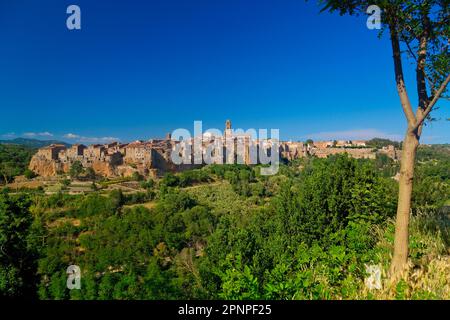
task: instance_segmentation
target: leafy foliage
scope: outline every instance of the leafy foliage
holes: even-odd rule
[[[389,173],[397,170],[396,163],[382,160],[355,160],[343,154],[323,159],[303,159],[281,166],[278,175],[268,177],[259,175],[259,167],[210,165],[202,169],[167,175],[159,181],[142,182],[148,189],[144,192],[124,193],[119,190],[94,192],[87,195],[71,195],[60,193],[52,195],[2,196],[0,212],[6,212],[0,235],[11,247],[20,248],[21,255],[2,258],[1,284],[5,295],[25,295],[48,299],[310,299],[373,298],[377,293],[369,292],[364,288],[365,264],[380,264],[385,268],[391,252],[396,195],[396,182]],[[448,195],[434,188],[425,198],[417,197],[411,237],[411,260],[420,266],[436,256],[444,256],[449,244],[448,223],[437,217],[442,201]],[[438,183],[448,187],[448,176],[442,167],[446,158],[435,157],[419,164],[422,172],[416,178],[417,190],[425,190]],[[446,291],[431,289],[424,284],[415,290],[410,279],[402,285],[384,294],[393,298],[448,298]],[[81,290],[67,290],[65,269],[73,263],[81,267]],[[427,276],[430,283],[442,284],[443,279]],[[432,268],[446,268],[440,261],[432,260]],[[422,212],[434,212],[433,218],[425,218]]]
[[[84,174],[84,170],[83,166],[80,161],[75,161],[71,166],[69,171],[69,175],[73,178],[78,178],[83,172]]]
[[[390,139],[378,138],[374,138],[372,139],[367,141],[366,144],[367,146],[372,147],[378,149],[392,145],[396,148],[401,148],[401,143],[396,141],[388,140]]]
[[[27,175],[30,179],[32,177],[32,173],[27,171],[28,165],[32,156],[35,152],[35,149],[33,149],[23,146],[11,144],[0,144],[0,182],[6,183],[11,181],[15,177],[27,173]]]
[[[0,296],[7,297],[33,297],[36,293],[36,280],[35,276],[37,256],[37,251],[40,245],[39,238],[43,231],[39,219],[34,220],[29,210],[30,200],[27,196],[21,196],[14,199],[7,195],[0,193],[0,292]]]

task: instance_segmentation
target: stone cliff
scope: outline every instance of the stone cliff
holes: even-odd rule
[[[169,172],[174,172],[201,167],[203,164],[184,163],[176,164],[172,162],[171,155],[181,146],[186,147],[187,156],[193,158],[196,139],[181,142],[171,140],[170,135],[165,139],[160,140],[154,139],[147,141],[137,141],[126,144],[121,144],[117,142],[101,145],[97,144],[88,146],[76,144],[68,148],[64,145],[52,145],[40,149],[32,158],[29,166],[30,170],[43,177],[51,177],[63,173],[69,173],[71,166],[78,161],[84,168],[92,168],[97,175],[108,177],[122,176],[127,177],[137,173],[144,176],[157,176]],[[312,143],[294,142],[280,142],[278,146],[280,157],[289,161],[299,158],[310,156],[324,158],[330,155],[346,153],[355,158],[365,158],[374,159],[378,153],[384,154],[396,160],[400,157],[398,151],[392,146],[385,147],[377,151],[367,146],[365,141],[339,141],[320,141]],[[250,150],[270,149],[271,142],[265,141],[259,142],[251,139],[249,135],[233,133],[231,129],[231,123],[227,122],[225,133],[223,137],[215,138],[203,136],[200,140],[201,151],[204,157],[211,144],[219,143],[219,149],[228,147],[228,143],[235,147],[231,158],[242,157],[243,163],[248,164],[256,164],[260,160],[252,161]],[[222,153],[217,152],[219,161]],[[228,159],[222,159],[221,163],[225,163]],[[240,149],[244,153],[239,153]]]
[[[60,172],[61,168],[60,164],[56,163],[55,161],[46,159],[40,158],[36,156],[33,156],[29,165],[29,169],[40,176],[47,177],[55,176]]]

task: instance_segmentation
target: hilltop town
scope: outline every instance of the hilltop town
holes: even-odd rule
[[[85,168],[92,168],[97,175],[105,177],[128,177],[136,173],[145,176],[155,177],[160,176],[167,172],[176,172],[201,166],[205,164],[175,164],[172,160],[171,155],[182,142],[173,140],[169,134],[163,139],[153,139],[146,141],[137,141],[129,143],[112,142],[107,144],[95,144],[87,146],[80,144],[75,144],[69,147],[59,144],[54,144],[40,149],[32,158],[28,168],[41,177],[51,177],[68,172],[75,162],[79,162]],[[328,141],[303,142],[281,141],[278,145],[280,158],[289,161],[310,156],[325,158],[330,155],[346,153],[355,158],[375,159],[377,153],[382,153],[395,160],[399,158],[399,150],[392,145],[381,148],[377,150],[367,145],[366,141],[360,140],[349,141],[341,140]],[[225,131],[223,139],[224,144],[231,141],[235,144],[242,140],[244,149],[242,163],[251,164],[249,150],[252,146],[259,145],[257,141],[252,140],[249,135],[235,134],[231,129],[231,122],[227,121],[225,125]],[[207,139],[203,138],[202,144],[212,142],[213,138]],[[263,148],[270,149],[270,143]]]

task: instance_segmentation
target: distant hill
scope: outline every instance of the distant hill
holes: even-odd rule
[[[19,138],[14,138],[16,139],[8,140],[0,140],[0,144],[11,144],[20,145],[32,148],[40,148],[48,146],[52,144],[62,144],[70,148],[70,144],[63,142],[55,140],[39,140],[35,139]]]
[[[370,147],[376,148],[380,148],[385,147],[389,145],[392,145],[396,147],[397,148],[401,148],[401,142],[389,140],[390,139],[378,138],[373,138],[373,139],[366,141],[366,145]]]

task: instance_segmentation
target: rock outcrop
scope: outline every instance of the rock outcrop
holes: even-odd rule
[[[49,159],[42,158],[35,156],[33,156],[29,165],[29,169],[40,176],[47,177],[55,176],[60,172],[61,168],[60,164],[52,160],[47,160]]]
[[[127,177],[137,173],[144,176],[159,176],[166,172],[176,172],[200,167],[205,164],[205,157],[214,158],[213,163],[227,163],[230,156],[234,163],[256,164],[261,163],[259,159],[259,151],[271,152],[272,142],[268,140],[254,141],[249,134],[234,133],[231,128],[231,122],[227,121],[223,137],[218,137],[205,134],[201,137],[184,141],[172,141],[170,134],[163,140],[136,141],[128,144],[121,144],[117,142],[102,145],[98,144],[87,146],[76,144],[68,148],[63,145],[52,145],[40,149],[32,158],[29,166],[30,170],[43,177],[50,177],[69,172],[71,167],[75,162],[79,162],[84,168],[92,168],[97,175],[108,177],[122,176]],[[301,142],[279,142],[278,149],[280,157],[289,161],[308,156],[316,156],[320,158],[324,158],[330,155],[346,153],[355,158],[375,158],[377,152],[385,154],[394,159],[398,159],[399,153],[392,145],[377,151],[367,147],[365,141],[339,141],[320,141],[309,144]],[[193,161],[186,163],[176,164],[172,162],[172,155],[181,155]],[[204,160],[195,164],[194,149],[200,147],[200,156]],[[228,155],[228,146],[233,146],[232,151]],[[213,144],[218,149],[210,148]]]

